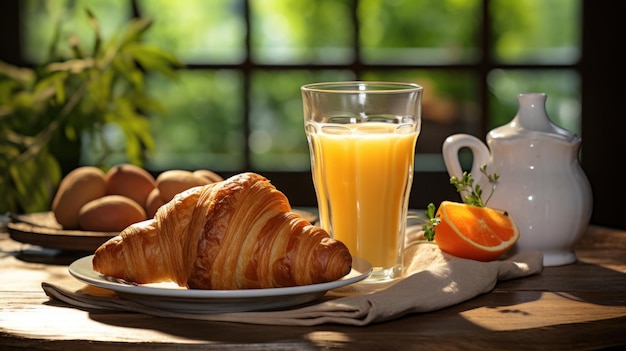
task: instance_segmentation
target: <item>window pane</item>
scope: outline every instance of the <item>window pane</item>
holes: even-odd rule
[[[351,24],[350,5],[348,0],[326,0],[312,1],[290,0],[250,0],[251,16],[251,41],[252,49],[251,56],[256,63],[349,63],[353,57],[351,46],[354,35]]]
[[[520,0],[516,1],[500,0],[493,0],[489,9],[493,22],[493,31],[494,59],[504,63],[555,63],[567,64],[577,62],[580,57],[582,23],[581,22],[581,0]]]
[[[519,93],[528,92],[547,93],[546,108],[547,112],[552,122],[561,127],[574,132],[580,135],[581,129],[580,77],[577,72],[570,70],[493,70],[488,77],[490,94],[489,109],[489,130],[510,122],[516,114],[519,108],[517,97]]]
[[[243,103],[242,76],[239,72],[232,70],[198,70],[191,72],[181,72],[180,78],[176,83],[155,76],[148,84],[151,96],[157,97],[167,110],[167,115],[154,115],[151,126],[155,142],[155,151],[148,156],[148,166],[152,169],[191,169],[206,168],[222,171],[240,169],[244,166]]]
[[[118,164],[128,162],[126,151],[126,141],[124,132],[117,124],[107,124],[102,127],[103,138],[94,138],[88,133],[84,133],[81,137],[80,163],[84,165],[95,165],[104,162],[108,165],[112,166]],[[106,155],[106,159],[102,160],[102,155]]]
[[[478,31],[481,18],[480,0],[459,1],[455,0],[424,0],[420,1],[404,0],[389,1],[381,0],[359,0],[358,16],[361,28],[359,40],[362,46],[363,61],[370,63],[393,63],[397,64],[422,63],[444,64],[476,61],[480,52],[477,41],[480,37]]]
[[[478,134],[481,129],[481,111],[478,103],[479,97],[476,87],[479,79],[477,75],[469,72],[417,70],[399,70],[397,71],[386,71],[366,72],[362,77],[367,80],[380,80],[413,82],[424,87],[424,91],[422,103],[422,124],[416,147],[416,171],[444,171],[445,167],[441,154],[442,143],[450,134],[461,133]]]
[[[251,161],[254,168],[264,170],[308,170],[310,166],[309,152],[304,127],[304,120],[300,87],[305,84],[314,82],[344,80],[354,80],[354,75],[348,71],[260,71],[253,74],[250,118],[251,132],[249,139],[251,151]]]
[[[50,59],[49,50],[57,30],[57,25],[62,24],[58,38],[59,43],[57,56],[67,58],[74,57],[69,42],[72,37],[78,40],[81,50],[92,53],[96,35],[85,10],[89,9],[96,17],[101,35],[106,39],[110,38],[111,34],[125,24],[131,18],[131,3],[126,0],[62,0],[52,1],[30,0],[21,0],[21,5],[23,38],[22,47],[24,57],[26,61],[38,64]]]
[[[182,60],[188,63],[238,63],[243,61],[245,57],[245,23],[242,5],[242,1],[220,0],[213,0],[209,1],[199,0],[172,1],[164,0],[139,0],[138,4],[140,15],[155,19],[155,24],[146,35],[146,40],[154,42],[165,49],[172,52]]]

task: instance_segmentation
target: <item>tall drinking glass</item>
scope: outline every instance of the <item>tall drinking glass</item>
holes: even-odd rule
[[[332,237],[345,243],[353,255],[364,259],[371,263],[375,270],[369,280],[387,280],[396,278],[401,275],[409,196],[413,178],[415,146],[421,126],[421,103],[423,87],[410,83],[356,81],[319,83],[305,85],[301,87],[306,133],[310,150],[312,173],[318,203],[321,226],[330,233]]]

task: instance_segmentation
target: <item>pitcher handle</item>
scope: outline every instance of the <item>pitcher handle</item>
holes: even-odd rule
[[[460,149],[465,148],[469,148],[473,155],[473,160],[471,170],[472,177],[474,178],[477,183],[481,183],[483,176],[479,169],[484,165],[489,164],[490,154],[489,150],[485,144],[480,139],[468,134],[456,134],[448,137],[443,143],[442,152],[446,168],[450,177],[454,176],[460,179],[463,172],[460,163],[458,154]]]

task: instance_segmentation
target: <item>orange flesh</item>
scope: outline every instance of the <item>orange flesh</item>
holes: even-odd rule
[[[483,208],[455,202],[444,201],[440,206],[438,212],[441,222],[435,229],[435,238],[436,242],[442,250],[456,256],[484,261],[496,259],[510,249],[519,238],[519,232],[512,218],[501,211],[489,208]]]

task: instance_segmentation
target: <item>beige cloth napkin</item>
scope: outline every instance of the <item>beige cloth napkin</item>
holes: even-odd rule
[[[157,316],[189,319],[275,325],[290,325],[309,326],[331,323],[360,326],[391,320],[408,314],[431,312],[463,302],[492,290],[498,281],[520,278],[538,273],[542,270],[543,255],[538,252],[525,252],[503,260],[488,262],[481,262],[458,258],[441,252],[435,244],[423,242],[415,242],[407,247],[405,254],[405,267],[403,277],[392,282],[378,283],[368,283],[362,282],[329,291],[322,299],[308,306],[278,311],[268,311],[203,314],[174,312],[150,307],[118,297],[113,291],[80,284],[73,286],[43,282],[42,287],[46,294],[50,297],[80,308],[119,310],[138,312]]]

